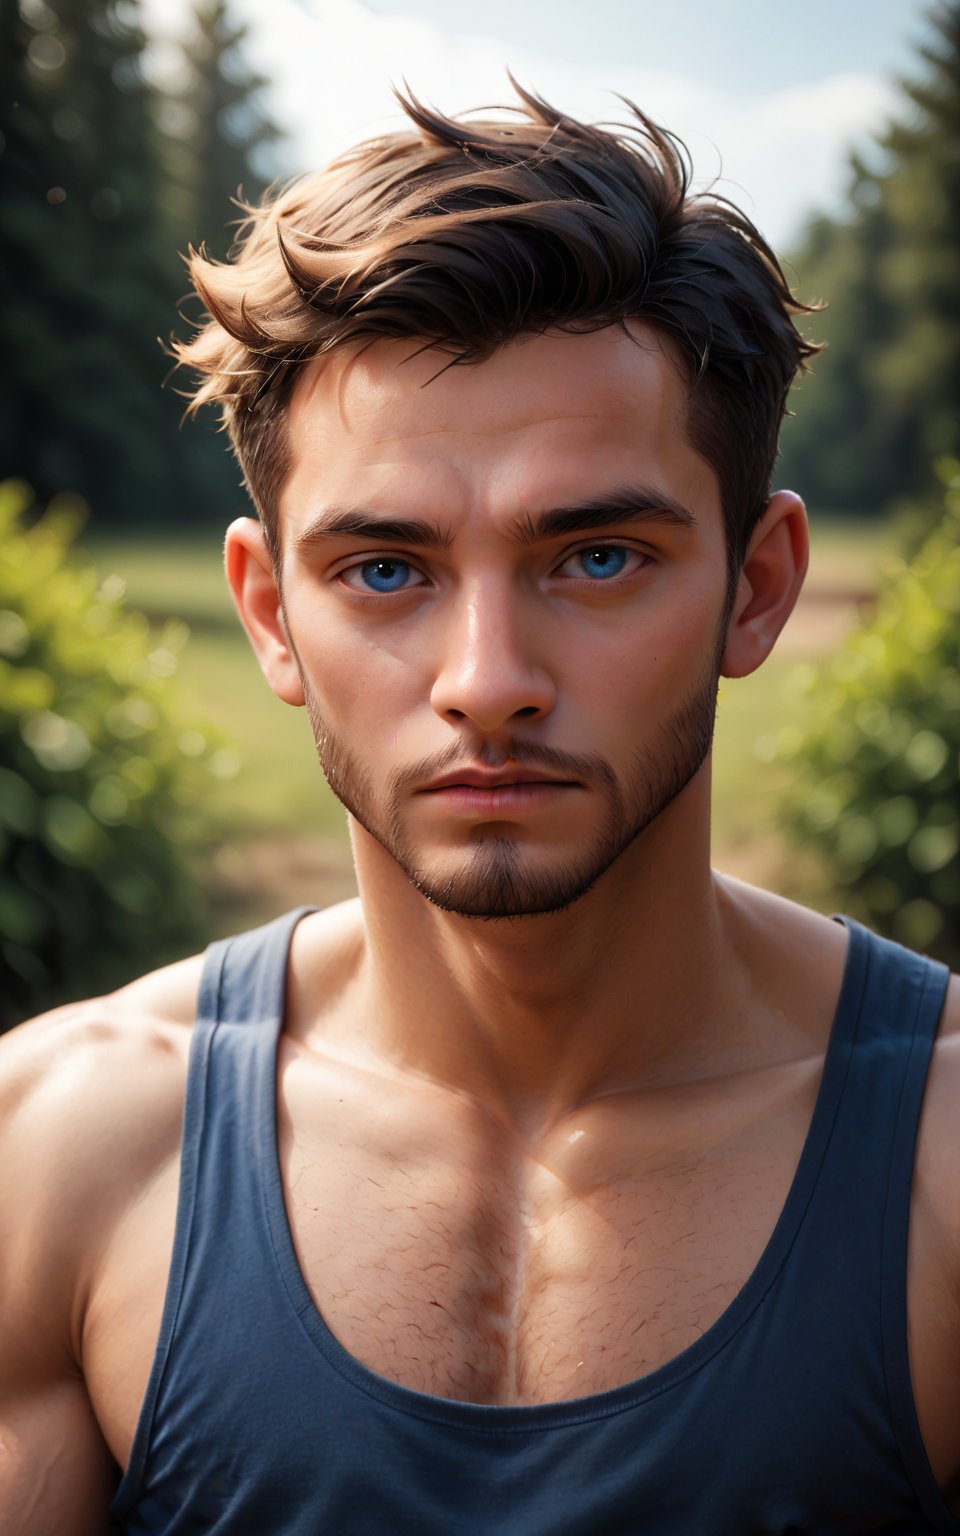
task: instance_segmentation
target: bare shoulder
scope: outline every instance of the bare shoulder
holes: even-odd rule
[[[717,877],[717,892],[732,959],[749,972],[756,993],[773,1011],[791,1019],[803,1034],[825,1050],[844,975],[849,937],[843,925],[791,900],[724,875]]]
[[[83,1536],[104,1530],[117,1472],[86,1388],[83,1371],[85,1319],[98,1268],[125,1213],[135,1208],[177,1156],[190,1029],[202,961],[191,960],[149,976],[113,995],[62,1008],[11,1031],[0,1042],[0,1412],[0,1525],[26,1533],[55,1531]]]
[[[722,875],[717,882],[736,941],[752,970],[774,993],[782,987],[795,1000],[812,996],[822,1020],[842,978],[848,941],[843,926],[798,904]],[[935,1230],[945,1260],[960,1281],[960,975],[950,977],[927,1080],[917,1145],[913,1192],[915,1217]]]
[[[361,902],[355,898],[311,914],[298,924],[292,939],[288,969],[284,1029],[288,1036],[302,1036],[318,1024],[323,1015],[336,1014],[349,996],[352,983],[366,948],[366,934]]]
[[[145,976],[114,993],[65,1006],[18,1026],[0,1039],[0,1099],[3,1133],[22,1133],[38,1122],[55,1142],[77,1130],[85,1116],[94,1112],[104,1134],[109,1135],[111,1116],[104,1113],[109,1107],[125,1119],[132,1093],[153,1095],[159,1104],[174,1072],[164,1071],[164,1065],[182,1061],[188,1047],[202,967],[202,957],[194,957]]]
[[[94,1261],[100,1239],[107,1240],[111,1224],[166,1160],[177,1155],[189,1043],[203,958],[192,958],[148,976],[111,995],[60,1008],[14,1029],[0,1040],[0,1159],[5,1175],[0,1193],[0,1248],[8,1259],[3,1269],[15,1285],[20,1260],[30,1272],[33,1288],[45,1273],[53,1286],[73,1284]]]
[[[5,1178],[0,1196],[0,1220],[4,1201],[44,1212],[47,1202],[59,1208],[58,1226],[65,1231],[72,1225],[64,1196],[68,1189],[78,1209],[78,1223],[89,1237],[91,1219],[121,1205],[151,1177],[159,1164],[178,1154],[188,1059],[204,959],[202,953],[148,974],[109,995],[66,1006],[17,1027],[0,1039],[0,1159],[6,1172],[22,1167],[25,1179]],[[360,943],[359,902],[315,913],[299,925],[292,950],[289,987],[292,1004],[316,994],[330,997],[349,969],[344,960]]]
[[[766,946],[777,952],[802,948],[816,952],[845,953],[846,937],[843,925],[806,906],[771,891],[747,883],[728,874],[715,876],[721,901],[746,929],[751,936],[762,936]]]

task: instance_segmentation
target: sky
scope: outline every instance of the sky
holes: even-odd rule
[[[916,44],[928,35],[924,0],[805,0],[801,7],[768,0],[420,0],[233,0],[234,14],[249,25],[247,57],[271,82],[267,105],[289,136],[283,147],[283,172],[314,170],[352,143],[402,124],[389,88],[405,80],[420,98],[450,113],[510,101],[506,70],[566,111],[595,120],[624,118],[619,92],[684,139],[692,153],[697,185],[710,185],[739,204],[782,253],[796,244],[811,213],[841,209],[851,146],[869,153],[872,135],[901,103],[895,76],[912,71]],[[157,71],[163,68],[162,36],[183,25],[187,0],[145,0],[146,20],[157,36]]]

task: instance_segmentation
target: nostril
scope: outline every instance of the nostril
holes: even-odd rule
[[[537,706],[526,706],[517,710],[515,713],[517,717],[527,718],[538,715],[541,712]]]

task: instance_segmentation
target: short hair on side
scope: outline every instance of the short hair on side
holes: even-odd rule
[[[199,375],[188,410],[217,403],[275,561],[279,558],[278,498],[289,466],[285,415],[297,372],[307,363],[351,342],[408,337],[435,346],[457,363],[477,363],[520,335],[556,330],[582,332],[642,319],[670,340],[688,372],[688,440],[715,471],[722,494],[731,585],[768,498],[789,385],[819,347],[801,336],[793,317],[816,308],[795,301],[772,249],[741,210],[714,192],[690,194],[690,160],[682,143],[622,97],[632,117],[628,124],[588,125],[564,114],[511,79],[520,101],[512,119],[448,117],[425,107],[410,93],[397,96],[414,128],[361,143],[319,172],[296,180],[246,213],[226,263],[191,248],[187,267],[207,316],[191,340],[172,342],[175,357]]]

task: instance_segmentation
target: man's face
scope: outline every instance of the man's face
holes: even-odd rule
[[[642,850],[642,834],[697,776],[709,748],[726,619],[726,565],[720,491],[714,474],[684,438],[684,378],[654,332],[637,325],[635,341],[615,328],[587,335],[523,338],[482,364],[448,367],[438,351],[388,341],[311,366],[293,394],[289,423],[292,465],[280,503],[284,615],[323,767],[331,787],[362,827],[393,856],[425,897],[466,916],[497,917],[555,911],[583,895],[626,849]]]

